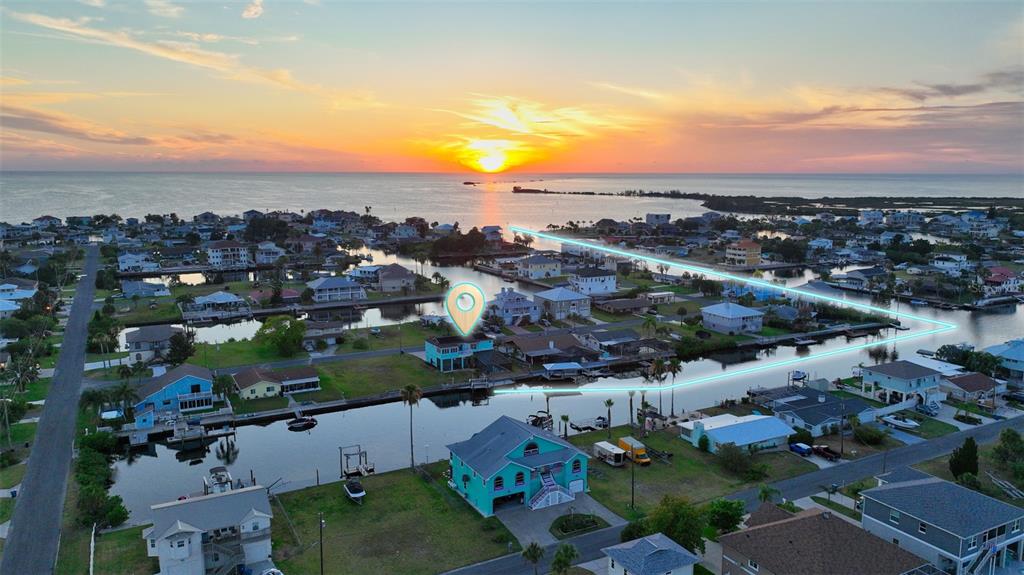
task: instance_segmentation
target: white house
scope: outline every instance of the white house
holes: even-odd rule
[[[534,294],[534,300],[544,313],[549,314],[554,320],[563,320],[572,316],[576,316],[585,318],[591,315],[590,297],[562,287],[558,287]]]
[[[862,210],[859,214],[858,225],[863,226],[874,226],[883,224],[885,216],[883,212],[876,210]]]
[[[516,273],[518,277],[522,277],[530,279],[540,279],[554,277],[561,275],[561,263],[557,260],[541,254],[535,254],[521,259],[516,262]]]
[[[967,255],[961,253],[941,252],[933,255],[930,264],[946,275],[953,277],[960,277],[964,271],[972,268],[973,266],[969,261]]]
[[[736,335],[744,333],[756,333],[762,330],[764,313],[732,302],[721,303],[701,308],[703,326],[707,329],[729,335]]]
[[[701,561],[698,557],[662,533],[655,534],[602,549],[608,561],[608,575],[692,575],[694,566]]]
[[[502,227],[495,225],[481,227],[480,231],[484,234],[486,241],[494,243],[501,243],[503,240]]]
[[[148,556],[159,558],[160,575],[205,575],[209,572],[225,572],[237,565],[245,565],[251,572],[262,573],[273,567],[272,559],[271,522],[273,513],[265,488],[258,486],[231,490],[150,506],[153,525],[141,533],[146,543]]]
[[[651,226],[655,226],[663,224],[668,224],[671,220],[671,215],[668,213],[649,213],[645,215],[645,223]]]
[[[516,325],[522,322],[532,323],[538,321],[541,315],[541,308],[526,295],[509,288],[501,288],[500,292],[488,303],[487,314],[496,317],[500,317],[506,325]]]
[[[721,445],[730,444],[752,451],[775,449],[787,445],[788,437],[795,431],[780,419],[770,415],[755,415],[737,416],[727,413],[719,415],[681,423],[681,438],[689,442],[695,447],[699,447],[701,436],[708,436],[708,452],[716,453]]]
[[[118,272],[150,272],[160,270],[160,264],[152,259],[150,255],[146,253],[123,253],[118,256]]]
[[[261,265],[275,264],[279,258],[284,257],[288,251],[278,246],[274,242],[268,241],[258,243],[255,254],[255,263]]]
[[[808,249],[814,251],[827,251],[833,249],[833,240],[826,238],[817,238],[808,242]]]
[[[579,293],[590,296],[599,295],[608,295],[617,291],[617,277],[614,271],[591,267],[586,268],[580,268],[570,275],[570,289]]]
[[[222,269],[233,269],[250,267],[253,263],[249,248],[244,244],[231,240],[219,240],[210,243],[207,247],[208,262],[212,267]]]
[[[6,319],[11,317],[20,309],[20,305],[13,301],[0,299],[0,319]]]
[[[313,290],[313,298],[314,302],[319,303],[335,301],[340,301],[359,300],[367,298],[366,292],[362,286],[354,281],[344,277],[333,276],[329,277],[319,278],[307,283],[307,287]]]

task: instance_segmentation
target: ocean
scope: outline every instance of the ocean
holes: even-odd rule
[[[617,192],[631,190],[700,192],[727,195],[826,197],[875,196],[927,196],[1020,197],[1024,192],[1024,175],[731,175],[681,174],[504,174],[346,173],[118,173],[96,172],[0,172],[0,222],[17,223],[47,214],[59,217],[113,212],[125,217],[174,212],[185,218],[207,210],[224,215],[239,214],[246,209],[306,211],[321,208],[363,211],[367,205],[383,220],[401,220],[412,215],[443,223],[459,222],[462,228],[495,224],[507,227],[512,224],[541,228],[553,223],[596,220],[605,217],[625,219],[651,212],[667,212],[678,218],[704,212],[698,201],[661,198],[641,198],[511,194],[514,185],[568,192]],[[474,186],[464,185],[465,181],[481,182]]]

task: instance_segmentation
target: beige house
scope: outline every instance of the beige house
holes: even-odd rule
[[[761,263],[761,245],[751,240],[742,240],[731,244],[726,249],[726,263],[730,265],[756,265]]]
[[[273,371],[256,368],[249,368],[232,375],[240,399],[257,399],[307,391],[320,390],[319,375],[315,368],[303,366]]]

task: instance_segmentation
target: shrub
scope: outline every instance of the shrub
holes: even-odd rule
[[[793,434],[789,436],[788,441],[790,444],[797,443],[802,443],[808,445],[813,445],[813,437],[809,430],[800,428]]]
[[[877,428],[865,425],[859,425],[854,428],[854,438],[859,442],[865,445],[879,445],[884,442],[886,435],[885,431]]]
[[[738,476],[744,476],[752,469],[752,458],[749,452],[731,443],[719,445],[717,455],[719,462],[724,469]]]
[[[358,350],[365,350],[369,349],[369,341],[365,338],[360,338],[353,341],[353,346],[352,344],[353,349]]]
[[[108,432],[99,432],[84,436],[79,439],[79,445],[80,449],[87,449],[96,451],[107,456],[111,455],[116,451],[117,443],[117,438],[112,434]]]
[[[742,520],[745,511],[745,507],[743,501],[736,501],[721,499],[717,499],[710,502],[705,508],[705,512],[709,524],[715,528],[719,533],[727,533],[735,530]]]
[[[629,522],[623,529],[620,536],[622,542],[629,541],[652,534],[651,529],[646,519],[642,518],[635,521]]]
[[[708,452],[710,447],[710,443],[708,437],[702,434],[698,441],[698,449],[704,452]]]
[[[982,491],[982,486],[977,476],[974,473],[966,472],[956,477],[957,483],[965,487],[977,491]]]
[[[948,465],[951,473],[956,479],[966,474],[974,476],[974,481],[977,482],[978,464],[978,457],[977,444],[973,438],[967,437],[961,446],[954,449],[949,458]]]

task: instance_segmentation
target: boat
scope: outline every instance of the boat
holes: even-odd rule
[[[234,488],[234,481],[229,471],[223,466],[218,466],[210,469],[210,475],[203,478],[204,484],[204,494],[219,493],[223,493],[230,491]]]
[[[911,299],[909,303],[914,306],[923,306],[928,305],[928,302],[918,299]]]
[[[908,418],[896,415],[889,415],[882,418],[882,421],[886,424],[892,427],[904,430],[916,430],[920,425],[918,422]]]
[[[317,420],[311,416],[299,416],[287,422],[288,431],[306,431],[313,428],[317,425]]]
[[[362,500],[366,494],[365,490],[361,484],[361,482],[355,479],[348,479],[344,485],[344,489],[348,498],[358,504],[362,505]]]
[[[542,428],[550,431],[553,427],[553,416],[545,411],[541,410],[534,414],[529,415],[526,422],[532,426]]]

